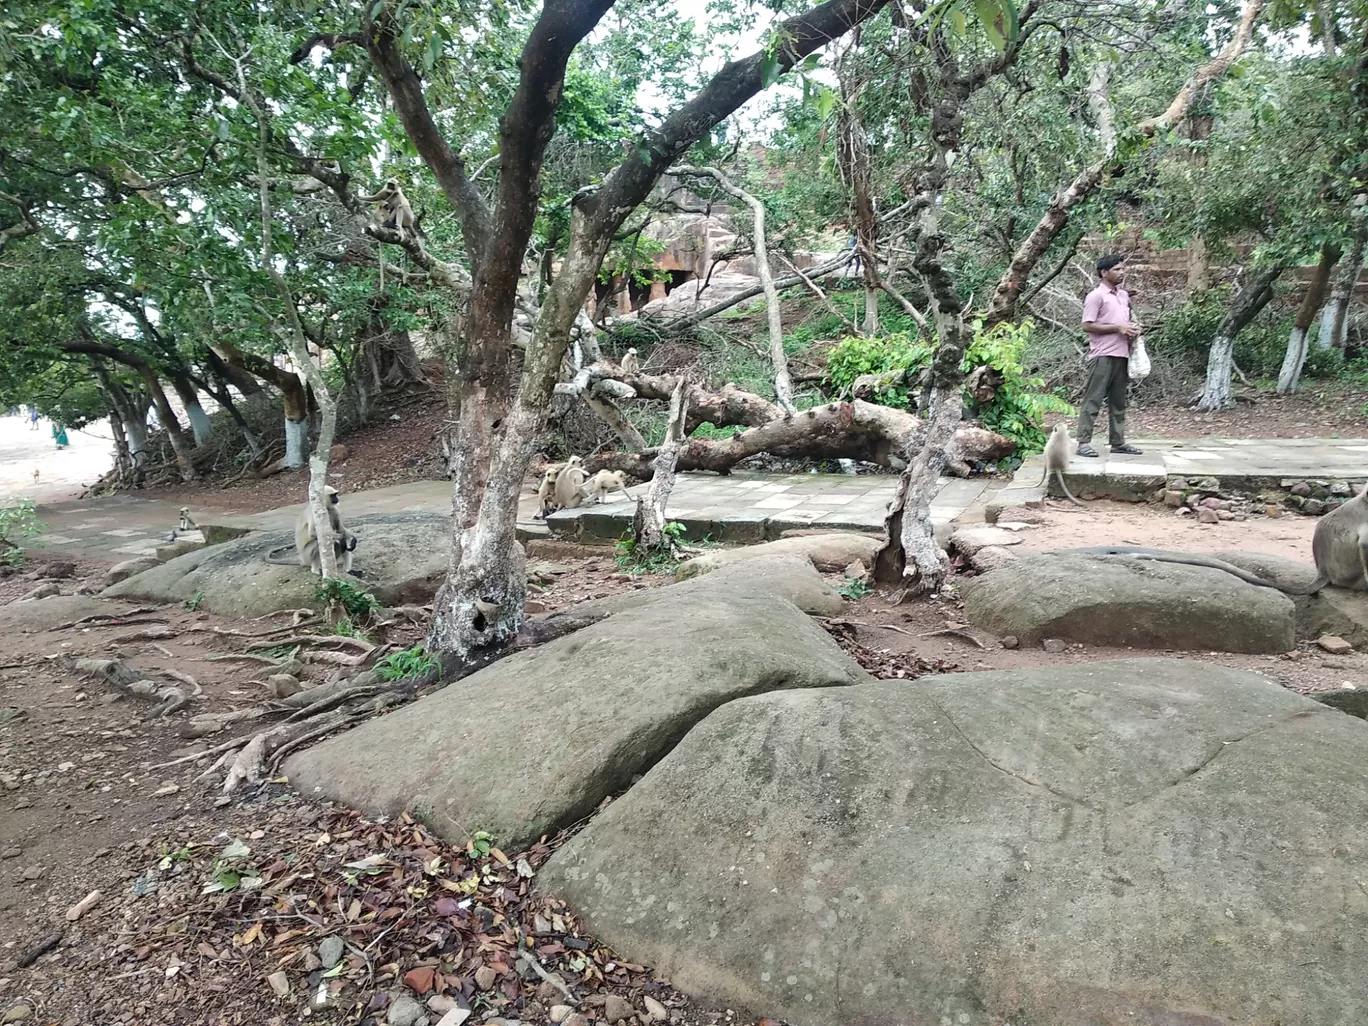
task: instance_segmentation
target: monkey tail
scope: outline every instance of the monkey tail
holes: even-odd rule
[[[266,563],[275,565],[298,566],[298,559],[286,559],[278,558],[276,554],[290,550],[293,546],[279,546],[268,551],[263,558]]]
[[[1086,504],[1081,501],[1070,492],[1066,485],[1062,471],[1056,470],[1055,472],[1060,486],[1067,498],[1074,504],[1084,508]]]
[[[1330,584],[1330,577],[1322,572],[1318,572],[1317,578],[1305,589],[1283,588],[1279,589],[1290,595],[1304,596],[1315,594]]]

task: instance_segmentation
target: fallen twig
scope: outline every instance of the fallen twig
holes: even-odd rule
[[[268,642],[262,642],[248,646],[246,651],[251,652],[257,650],[287,645],[293,646],[326,645],[334,645],[357,648],[366,655],[375,650],[374,645],[362,639],[338,635],[296,635],[285,638],[281,638]]]
[[[26,968],[34,964],[38,959],[58,946],[65,935],[65,928],[62,928],[40,940],[37,944],[19,957],[15,964],[17,968]]]
[[[319,724],[312,729],[293,738],[279,746],[271,756],[269,774],[274,775],[285,757],[290,753],[318,738],[340,729],[346,729],[363,721],[367,718],[364,714],[333,717]]]
[[[969,642],[981,649],[987,647],[981,641],[965,631],[951,628],[944,628],[922,633],[920,637],[945,636],[949,636],[956,637]]]
[[[121,614],[94,614],[51,628],[55,630],[62,630],[84,625],[107,621],[115,621],[119,626],[127,622],[127,618],[161,610],[164,606],[141,607]]]

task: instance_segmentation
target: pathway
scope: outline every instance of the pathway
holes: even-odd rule
[[[797,528],[879,531],[897,481],[893,475],[789,475],[684,473],[678,477],[666,515],[686,526],[688,539],[751,542],[777,537],[784,531]],[[1070,487],[1084,496],[1147,499],[1170,476],[1215,476],[1230,488],[1249,490],[1278,487],[1294,478],[1361,483],[1368,478],[1368,439],[1204,440],[1138,440],[1143,456],[1072,459],[1067,474]],[[122,494],[116,497],[42,504],[39,511],[46,530],[32,541],[33,547],[116,561],[153,553],[178,523],[177,504]],[[977,520],[985,502],[991,519],[994,509],[1039,499],[1042,464],[1038,456],[1029,460],[1008,485],[987,478],[945,479],[931,509],[934,525]],[[523,538],[544,534],[605,540],[618,538],[629,529],[635,505],[624,500],[552,514],[545,523],[535,520],[536,498],[528,489],[520,502],[519,528]],[[426,481],[346,494],[342,505],[348,517],[395,512],[449,512],[451,487],[444,481]],[[288,529],[303,504],[297,504],[260,513],[191,510],[197,522],[246,530]],[[630,490],[639,495],[644,484]]]

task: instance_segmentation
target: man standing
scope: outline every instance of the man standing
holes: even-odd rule
[[[1110,452],[1118,454],[1139,455],[1142,451],[1125,443],[1125,419],[1131,342],[1140,332],[1139,325],[1132,321],[1129,294],[1122,286],[1124,278],[1123,262],[1125,257],[1118,253],[1100,257],[1095,265],[1101,282],[1085,299],[1082,316],[1082,327],[1090,338],[1088,358],[1090,369],[1084,402],[1077,429],[1078,455],[1097,458],[1098,454],[1091,444],[1095,419],[1104,403],[1108,406]]]

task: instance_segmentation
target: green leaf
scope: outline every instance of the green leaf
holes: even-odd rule
[[[222,856],[229,859],[242,858],[250,854],[251,850],[249,846],[240,839],[235,839],[222,851]]]
[[[779,60],[779,54],[777,48],[773,51],[766,51],[762,59],[761,70],[761,89],[766,89],[776,81],[782,73]]]
[[[824,121],[832,115],[836,102],[836,92],[828,86],[822,86],[817,96],[817,109],[819,118]]]
[[[967,20],[963,9],[960,5],[956,5],[947,11],[946,15],[949,19],[952,31],[955,36],[962,40],[967,36]]]

